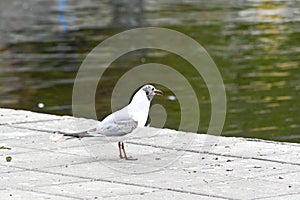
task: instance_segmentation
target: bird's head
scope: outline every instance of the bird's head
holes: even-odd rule
[[[160,96],[164,95],[163,94],[163,92],[162,91],[155,88],[154,86],[150,85],[145,85],[140,89],[146,94],[146,98],[147,97],[149,101],[151,101],[155,95]]]

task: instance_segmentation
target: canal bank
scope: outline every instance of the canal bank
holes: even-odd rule
[[[102,198],[109,199],[121,198],[126,199],[239,199],[300,199],[300,144],[276,142],[243,138],[229,137],[220,137],[174,131],[169,129],[144,128],[123,139],[125,143],[128,154],[139,159],[135,161],[122,160],[118,156],[117,141],[121,138],[110,138],[98,137],[78,138],[64,137],[54,132],[64,132],[71,133],[85,130],[95,125],[97,121],[67,116],[62,116],[43,114],[20,110],[0,109],[0,152],[1,156],[0,167],[0,194],[2,199],[98,199]]]

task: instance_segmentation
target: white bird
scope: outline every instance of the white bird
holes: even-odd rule
[[[155,95],[161,96],[164,93],[151,85],[145,85],[136,92],[131,101],[130,104],[119,110],[105,117],[102,121],[98,123],[96,128],[89,131],[84,132],[80,133],[77,133],[77,137],[82,137],[86,133],[90,134],[91,133],[99,134],[107,136],[123,136],[128,134],[138,127],[141,127],[145,126],[148,116],[149,112],[150,104],[152,100]],[[127,156],[125,151],[124,142],[120,141],[119,140],[118,144],[120,156],[121,159],[124,158],[127,160],[136,160]],[[75,136],[74,134],[70,134],[62,133],[65,135],[71,136]]]
[[[145,126],[148,116],[149,112],[150,104],[154,96],[157,95],[161,96],[164,93],[151,85],[145,85],[138,90],[133,97],[129,105],[109,115],[98,124],[96,128],[96,132],[106,136],[123,136],[128,134],[138,127],[142,127]],[[131,159],[133,159],[129,157],[127,157],[124,146],[123,142],[119,141],[118,143],[120,158]],[[122,153],[123,151],[124,157],[123,157]]]

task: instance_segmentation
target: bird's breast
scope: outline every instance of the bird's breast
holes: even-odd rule
[[[131,115],[135,122],[136,121],[138,122],[138,126],[141,127],[145,126],[145,125],[147,121],[148,116],[149,108],[145,108],[147,109],[138,110],[138,111],[131,112]]]
[[[147,98],[144,92],[138,92],[133,98],[131,102],[128,107],[128,112],[129,110],[130,115],[134,120],[138,122],[138,126],[141,127],[145,126],[148,116],[150,104],[150,102]]]

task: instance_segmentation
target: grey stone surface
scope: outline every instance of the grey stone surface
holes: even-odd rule
[[[73,118],[65,116],[66,117],[63,117],[59,120],[53,120],[46,123],[44,121],[40,122],[30,123],[19,123],[13,126],[16,127],[26,129],[35,130],[39,130],[43,131],[52,132],[58,131],[71,133],[74,132],[79,132],[84,131],[96,126],[96,121],[87,119],[79,118]]]
[[[261,198],[261,199],[270,200],[287,200],[285,199],[292,200],[299,200],[300,198],[300,193],[298,192],[294,194],[283,195],[275,196],[265,198]]]
[[[74,183],[59,185],[55,185],[43,187],[36,188],[36,191],[43,192],[47,192],[61,195],[70,196],[75,196],[84,199],[90,199],[110,197],[116,196],[117,197],[135,194],[139,194],[147,192],[155,191],[156,189],[137,186],[106,182],[102,181],[98,181],[97,180],[93,181],[88,181],[84,182]]]
[[[60,196],[53,194],[41,193],[28,190],[24,189],[16,189],[8,188],[10,189],[0,190],[0,193],[1,199],[5,199],[22,200],[28,199],[41,200],[47,199],[64,200],[77,199],[79,198],[71,197],[66,197]]]
[[[1,199],[102,199],[200,199],[299,199],[300,191],[300,144],[286,143],[230,137],[220,137],[176,131],[167,129],[141,128],[131,134],[121,138],[93,137],[78,139],[52,134],[56,131],[72,133],[86,130],[95,126],[97,122],[92,120],[67,116],[56,116],[31,112],[6,109],[0,109],[0,136],[0,146],[6,147],[0,150],[0,193]],[[127,161],[119,158],[117,144],[119,140],[125,141],[126,150],[128,155],[139,158],[135,161]],[[9,162],[5,161],[8,156],[13,159]]]
[[[70,183],[86,181],[86,179],[79,178],[75,177],[65,176],[57,174],[54,174],[36,171],[30,170],[27,170],[23,171],[15,171],[8,173],[3,174],[1,175],[1,179],[5,181],[6,188],[20,188],[24,187],[29,188],[34,188],[52,186],[65,184]]]
[[[11,125],[12,124],[24,123],[28,122],[45,121],[58,119],[62,119],[61,118],[60,116],[46,114],[36,113],[29,111],[19,110],[5,109],[1,109],[0,118],[0,125],[7,124]]]
[[[135,199],[144,200],[149,199],[153,200],[170,199],[181,199],[183,200],[188,198],[188,200],[197,200],[201,199],[205,200],[209,199],[210,200],[220,200],[220,198],[218,198],[210,196],[198,196],[200,195],[182,193],[174,191],[156,190],[154,191],[137,194],[122,196],[122,200],[128,200]],[[109,198],[104,198],[110,200],[117,199],[120,197],[114,196]]]

